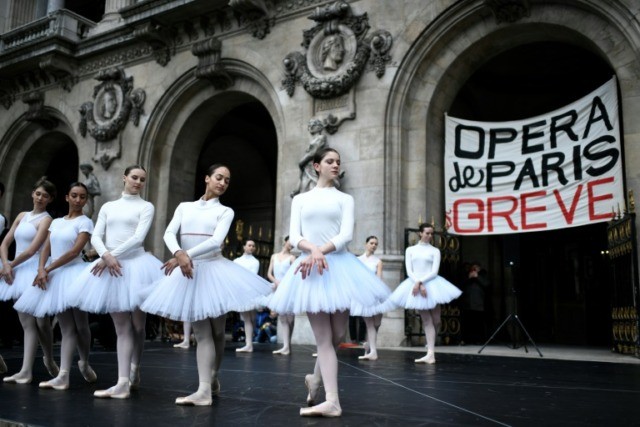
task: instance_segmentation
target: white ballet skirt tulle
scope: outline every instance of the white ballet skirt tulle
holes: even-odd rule
[[[320,275],[314,267],[310,275],[303,280],[300,273],[294,274],[297,267],[308,255],[304,253],[296,259],[283,278],[275,292],[271,296],[266,304],[270,309],[282,314],[317,313],[321,312],[330,313],[349,310],[354,315],[372,316],[381,312],[384,308],[383,304],[389,295],[389,288],[360,261],[352,254],[348,252],[336,252],[325,255],[329,268]]]
[[[70,287],[87,266],[87,263],[81,261],[68,264],[52,271],[48,276],[49,280],[46,285],[46,291],[37,286],[30,286],[15,303],[14,307],[17,311],[30,314],[36,317],[43,317],[56,314],[64,311],[72,307],[70,299]]]
[[[219,255],[215,259],[194,260],[193,278],[189,279],[183,275],[179,267],[153,285],[141,307],[143,311],[178,321],[197,321],[205,319],[218,317],[232,311],[243,312],[255,309],[257,300],[271,293],[271,285],[266,280],[235,263]]]
[[[395,306],[407,309],[426,310],[432,309],[439,304],[445,304],[459,297],[462,292],[454,285],[447,280],[440,276],[437,276],[425,284],[426,292],[426,298],[419,294],[415,296],[411,293],[415,282],[412,278],[407,278],[394,290],[389,299]]]
[[[99,260],[94,261],[85,268],[71,286],[70,293],[70,301],[72,306],[91,313],[107,313],[132,311],[142,304],[141,291],[144,287],[162,278],[162,262],[149,253],[141,251],[139,255],[118,260],[122,268],[122,276],[113,276],[105,269],[100,276],[96,276],[91,273],[91,269]]]
[[[13,283],[10,286],[4,279],[0,279],[0,301],[5,301],[20,298],[24,291],[30,287],[36,277],[39,263],[39,254],[36,254],[14,268],[13,267],[14,279]]]

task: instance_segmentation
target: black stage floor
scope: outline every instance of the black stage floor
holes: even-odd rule
[[[75,366],[71,373],[71,388],[66,392],[38,389],[37,382],[48,379],[40,358],[36,360],[33,383],[28,385],[0,384],[0,426],[26,425],[41,426],[196,426],[205,425],[228,426],[482,426],[502,425],[525,426],[619,426],[640,425],[640,369],[639,365],[443,354],[438,354],[437,365],[416,365],[412,359],[422,355],[413,351],[379,351],[380,359],[374,362],[358,361],[361,349],[340,349],[339,385],[343,417],[335,419],[312,419],[299,417],[299,409],[305,402],[304,374],[311,372],[314,362],[312,346],[295,346],[291,357],[272,356],[275,345],[258,344],[252,354],[235,354],[235,344],[228,342],[220,376],[222,391],[210,407],[180,407],[173,404],[176,397],[189,394],[197,388],[195,349],[185,350],[175,349],[164,342],[147,343],[143,364],[141,388],[127,400],[96,399],[92,395],[94,389],[110,387],[116,379],[116,357],[114,352],[93,352],[91,362],[99,377],[97,385],[85,384]],[[17,372],[21,363],[21,347],[1,351],[11,372]]]

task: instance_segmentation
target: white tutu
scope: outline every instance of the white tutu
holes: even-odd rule
[[[424,297],[418,293],[415,297],[411,292],[415,283],[413,279],[407,278],[394,290],[389,299],[396,306],[407,309],[426,310],[432,309],[439,304],[445,304],[459,297],[462,292],[455,286],[447,280],[440,276],[437,276],[425,284],[427,297]]]
[[[382,312],[378,310],[389,294],[389,288],[351,253],[345,252],[325,254],[329,268],[320,275],[314,267],[309,277],[303,280],[300,273],[293,274],[297,267],[308,255],[304,253],[296,259],[283,278],[275,292],[271,296],[267,302],[268,307],[281,314],[293,314],[326,312],[327,313],[350,310],[360,313],[355,315],[370,316]]]
[[[194,272],[193,279],[187,279],[177,267],[169,276],[165,276],[155,284],[149,295],[140,307],[143,311],[176,320],[183,321],[196,321],[208,318],[215,318],[232,311],[243,312],[255,309],[258,300],[271,292],[271,283],[222,256],[212,260],[194,260]]]
[[[10,286],[4,279],[0,279],[0,301],[5,301],[20,298],[24,291],[30,287],[37,275],[39,260],[39,253],[34,255],[30,258],[17,266],[13,268],[14,280]]]
[[[122,268],[122,276],[111,276],[106,268],[99,277],[91,274],[91,269],[99,260],[94,261],[84,269],[73,283],[69,291],[69,297],[71,305],[89,313],[104,313],[133,311],[142,304],[141,291],[144,286],[158,280],[162,277],[161,262],[150,253],[142,252],[138,256],[118,260]]]
[[[14,307],[17,311],[30,314],[36,317],[43,317],[56,314],[64,311],[72,307],[70,299],[70,288],[76,279],[84,270],[87,264],[83,262],[76,262],[53,270],[49,275],[49,280],[46,285],[47,290],[43,290],[37,286],[30,286],[15,303]]]

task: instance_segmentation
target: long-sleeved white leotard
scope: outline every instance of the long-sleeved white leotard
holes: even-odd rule
[[[108,251],[113,257],[120,257],[143,247],[144,240],[150,228],[154,214],[154,208],[152,204],[144,200],[138,195],[123,194],[120,199],[105,203],[100,210],[91,241],[92,245],[101,257]]]
[[[222,245],[233,220],[234,214],[232,209],[222,205],[216,197],[207,201],[202,199],[192,202],[184,202],[177,207],[173,217],[164,234],[164,241],[172,254],[181,249],[185,250],[191,259],[211,259],[220,253]],[[178,229],[180,233],[180,245],[177,240]]]
[[[419,242],[419,243],[406,249],[405,258],[405,264],[408,276],[415,282],[425,283],[435,278],[438,274],[441,257],[440,251],[430,244]]]
[[[260,266],[259,260],[250,254],[243,254],[242,256],[237,258],[233,260],[234,262],[255,274],[258,274]]]
[[[295,196],[292,202],[290,228],[290,242],[296,248],[301,240],[306,240],[315,245],[320,246],[330,241],[335,247],[337,253],[345,250],[352,239],[354,223],[354,201],[352,196],[341,192],[334,187],[322,188],[316,187],[310,191]]]

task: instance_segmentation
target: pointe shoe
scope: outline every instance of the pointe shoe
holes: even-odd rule
[[[31,383],[32,379],[32,377],[31,376],[25,377],[19,377],[20,373],[18,373],[11,376],[3,378],[3,382],[5,383],[12,384],[27,384]]]
[[[312,374],[307,374],[305,377],[305,384],[308,390],[308,395],[306,400],[308,406],[313,406],[317,398],[319,387],[320,389],[320,382],[317,382]]]
[[[59,378],[54,378],[53,380],[45,381],[39,383],[39,388],[44,389],[65,390],[69,389],[69,382],[66,383],[62,380],[57,379]]]
[[[370,352],[366,354],[357,358],[360,360],[369,360],[374,361],[378,359],[378,357],[377,353],[372,353]]]
[[[300,416],[307,417],[340,417],[342,412],[339,405],[328,401],[327,401],[315,406],[307,408],[300,408]]]
[[[190,343],[188,342],[184,342],[183,340],[183,342],[175,344],[172,346],[175,348],[189,349],[190,347]]]
[[[141,380],[140,375],[140,369],[135,369],[137,370],[131,370],[129,375],[130,389],[135,390],[139,388]]]
[[[212,406],[212,401],[211,397],[207,398],[197,398],[192,396],[180,397],[176,398],[175,404],[183,406]]]
[[[84,379],[89,383],[95,383],[97,380],[97,375],[95,372],[87,362],[78,361],[78,366],[81,373]]]
[[[243,346],[245,347],[237,348],[236,351],[238,353],[249,353],[253,352],[253,347],[251,346]]]
[[[273,354],[288,355],[290,354],[290,350],[288,349],[282,348],[278,350],[275,350],[272,352]]]
[[[427,353],[424,357],[417,359],[415,359],[415,363],[424,364],[436,364],[435,355],[433,352],[427,352]]]
[[[6,373],[8,369],[1,355],[0,357],[0,374]]]
[[[212,381],[211,395],[213,396],[217,396],[219,395],[221,390],[221,386],[219,381],[217,378]]]
[[[118,385],[110,388],[106,390],[96,390],[94,393],[94,397],[101,398],[124,399],[129,399],[130,395],[129,387],[123,386],[121,392],[116,389],[120,386]]]
[[[43,357],[43,363],[49,374],[54,378],[58,376],[59,372],[59,368],[58,366],[53,359],[50,360],[45,357]]]

